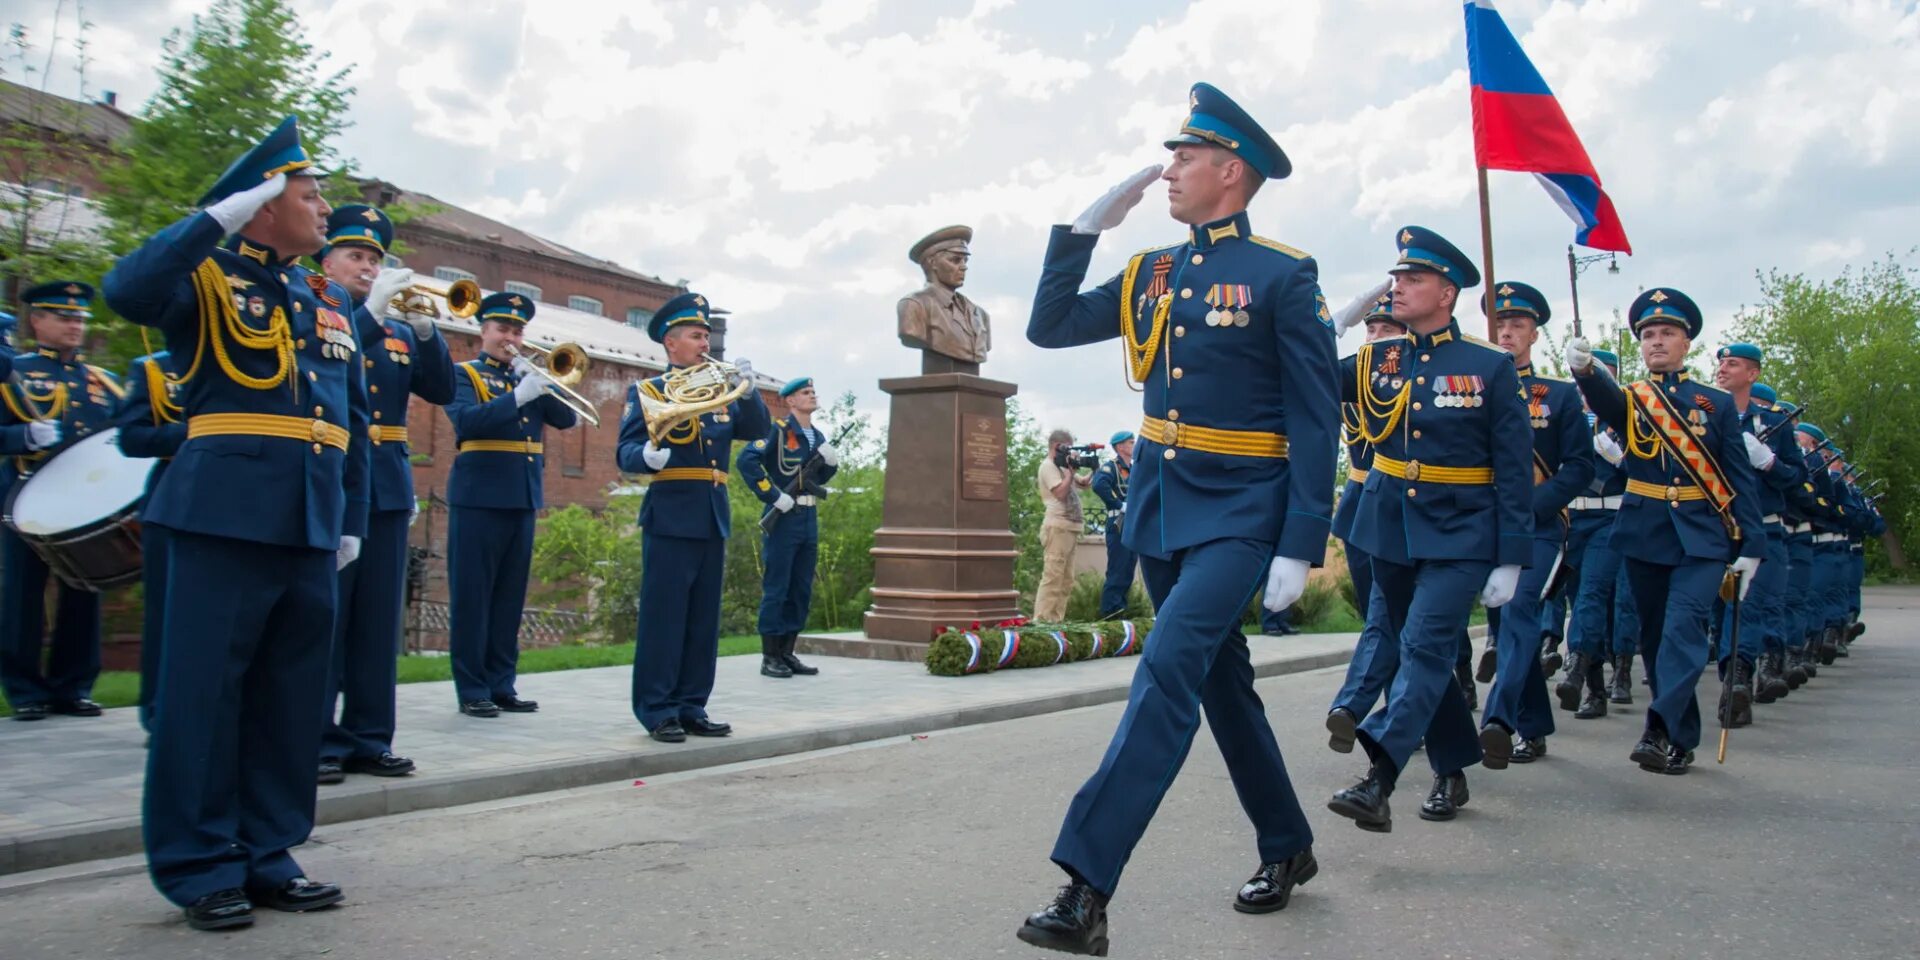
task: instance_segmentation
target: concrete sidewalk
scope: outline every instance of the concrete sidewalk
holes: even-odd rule
[[[813,658],[822,669],[820,677],[774,680],[758,676],[758,657],[722,657],[711,715],[735,726],[733,737],[671,745],[650,740],[630,715],[630,667],[534,674],[521,678],[519,693],[542,703],[539,713],[480,720],[458,715],[451,682],[409,684],[399,687],[396,751],[419,762],[419,773],[395,780],[351,775],[345,784],[319,787],[318,821],[327,823],[451,806],[766,758],[951,727],[1013,719],[1124,699],[1137,657],[961,678],[931,677],[922,664],[839,658]],[[131,707],[94,719],[56,717],[37,723],[0,722],[0,875],[140,852],[139,822],[145,739]],[[1355,633],[1251,638],[1255,670],[1262,678],[1345,663],[1351,656]]]

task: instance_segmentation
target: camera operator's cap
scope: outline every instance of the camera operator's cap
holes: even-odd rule
[[[1764,363],[1764,354],[1759,346],[1749,343],[1734,343],[1722,347],[1716,351],[1716,360],[1723,360],[1729,358],[1736,358],[1750,361],[1758,366]]]
[[[917,264],[921,264],[926,256],[952,249],[966,249],[973,236],[973,228],[965,225],[952,225],[937,230],[920,239],[909,250],[909,260]]]
[[[478,323],[492,320],[523,327],[529,323],[535,312],[535,301],[523,295],[509,292],[498,292],[481,299],[477,319]]]
[[[1449,241],[1432,230],[1416,225],[1403,226],[1397,236],[1398,260],[1389,273],[1421,271],[1435,273],[1462,289],[1478,286],[1480,275],[1470,258]]]
[[[198,201],[198,206],[205,207],[235,194],[259,185],[277,174],[317,176],[311,159],[301,144],[296,116],[288,116],[258,144],[234,162]]]
[[[689,291],[672,298],[657,311],[648,326],[648,336],[656,342],[663,342],[668,331],[676,327],[692,324],[711,331],[710,308],[707,299],[702,295]]]
[[[383,256],[392,245],[394,232],[393,223],[383,211],[365,204],[351,204],[334,209],[327,219],[327,245],[316,254],[316,260],[323,261],[335,246],[354,245],[368,247]]]
[[[1129,431],[1122,430],[1111,435],[1109,442],[1109,447],[1116,447],[1122,443],[1134,440],[1136,435]]]
[[[1283,179],[1291,173],[1291,162],[1276,141],[1239,105],[1219,89],[1207,82],[1193,84],[1189,96],[1189,113],[1176,136],[1165,141],[1164,146],[1171,151],[1183,145],[1206,143],[1221,147],[1241,158],[1256,172],[1266,179]]]
[[[1690,339],[1698,338],[1703,326],[1702,314],[1696,304],[1685,294],[1675,288],[1657,287],[1641,293],[1629,308],[1628,315],[1635,337],[1639,338],[1646,327],[1659,324],[1675,326],[1684,330]]]
[[[1537,325],[1544,325],[1550,320],[1551,312],[1546,299],[1536,288],[1522,282],[1502,281],[1494,288],[1493,315],[1496,319],[1512,315],[1531,317]],[[1486,301],[1482,298],[1483,314],[1486,310]]]
[[[1809,437],[1820,443],[1825,443],[1828,439],[1826,435],[1822,429],[1812,424],[1803,422],[1796,426],[1796,431]]]
[[[781,398],[786,398],[803,389],[814,387],[814,379],[810,377],[801,377],[791,380],[781,387],[778,394]]]
[[[1778,402],[1778,396],[1776,391],[1768,385],[1763,383],[1757,383],[1752,386],[1750,393],[1752,397],[1770,405]]]
[[[1617,374],[1620,368],[1620,359],[1617,354],[1611,351],[1602,349],[1593,349],[1592,354],[1594,359],[1604,364],[1612,371]]]
[[[52,281],[31,287],[22,292],[21,297],[24,307],[30,311],[38,310],[74,314],[84,317],[91,316],[91,301],[95,295],[95,290],[91,285],[75,281]]]

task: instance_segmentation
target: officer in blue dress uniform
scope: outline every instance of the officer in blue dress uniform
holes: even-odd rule
[[[449,535],[450,649],[459,710],[468,717],[497,718],[501,712],[537,712],[538,702],[517,697],[516,678],[519,633],[531,561],[536,512],[543,508],[544,433],[547,428],[568,429],[577,425],[577,415],[551,392],[551,378],[520,355],[525,328],[535,315],[535,301],[523,295],[503,292],[482,298],[476,317],[480,324],[481,355],[458,365],[453,374],[454,399],[443,407],[455,431],[458,452],[449,479],[447,499],[450,509]]]
[[[1341,688],[1337,693],[1325,721],[1331,750],[1342,753],[1352,752],[1360,719],[1370,713],[1392,679],[1399,663],[1399,641],[1388,633],[1385,607],[1373,582],[1371,556],[1351,541],[1351,531],[1363,486],[1371,466],[1373,447],[1361,437],[1365,425],[1357,403],[1342,403],[1342,440],[1348,454],[1348,474],[1334,511],[1331,533],[1342,542],[1358,615],[1364,625]],[[1368,342],[1406,336],[1407,328],[1393,316],[1391,293],[1379,293],[1361,318]],[[1352,365],[1353,355],[1341,359],[1342,366]]]
[[[1642,631],[1641,650],[1653,696],[1644,731],[1629,756],[1645,770],[1672,775],[1685,774],[1702,733],[1695,690],[1707,657],[1707,622],[1730,561],[1744,592],[1760,564],[1766,546],[1755,477],[1731,395],[1696,381],[1685,367],[1685,355],[1703,326],[1698,306],[1679,290],[1658,286],[1639,295],[1627,313],[1649,373],[1648,379],[1624,386],[1594,367],[1590,344],[1578,337],[1567,344],[1567,363],[1595,416],[1625,437],[1627,489],[1609,542],[1624,555]]]
[[[1569,551],[1567,507],[1595,476],[1591,435],[1577,388],[1569,381],[1545,376],[1534,368],[1532,351],[1541,327],[1552,319],[1545,296],[1528,284],[1508,281],[1495,284],[1492,306],[1498,344],[1512,355],[1526,400],[1531,430],[1533,538],[1531,556],[1511,602],[1497,611],[1498,671],[1484,705],[1483,723],[1519,739],[1511,748],[1509,762],[1527,763],[1545,754],[1546,738],[1555,728],[1542,657],[1544,595],[1559,563],[1572,568],[1580,559]],[[1489,753],[1489,768],[1498,765],[1497,751]]]
[[[1435,778],[1419,813],[1424,820],[1451,820],[1468,798],[1464,769],[1484,759],[1504,766],[1512,740],[1491,724],[1479,737],[1453,667],[1477,595],[1489,610],[1510,602],[1535,548],[1529,412],[1512,358],[1498,346],[1465,334],[1452,314],[1461,292],[1480,283],[1479,271],[1457,247],[1430,229],[1412,226],[1399,230],[1392,286],[1394,314],[1409,328],[1408,336],[1365,345],[1342,373],[1342,400],[1359,404],[1363,439],[1374,445],[1373,461],[1361,494],[1350,539],[1373,557],[1373,574],[1402,658],[1384,708],[1368,717],[1356,733],[1372,764],[1364,780],[1332,796],[1328,808],[1372,832],[1391,831],[1390,798],[1409,758],[1422,738]]]
[[[649,436],[641,394],[651,402],[665,399],[666,375],[630,386],[616,451],[619,469],[651,478],[637,519],[642,531],[643,568],[631,697],[632,712],[655,740],[682,743],[687,736],[722,737],[731,734],[730,724],[713,721],[705,710],[714,685],[726,540],[731,536],[730,508],[726,489],[735,437],[760,439],[772,434],[773,424],[757,388],[749,388],[737,401],[674,425],[657,443]],[[647,330],[651,338],[664,345],[670,372],[700,365],[711,343],[710,307],[706,297],[689,291],[668,301],[656,313]],[[735,376],[730,386],[753,380],[750,362],[734,360]]]
[[[388,777],[409,775],[416,767],[412,760],[392,754],[398,653],[407,559],[407,531],[416,510],[407,423],[410,396],[443,406],[453,399],[453,370],[448,348],[429,315],[408,312],[405,321],[387,318],[389,301],[412,282],[412,270],[383,267],[393,240],[393,223],[383,211],[357,203],[336,209],[328,220],[328,245],[316,258],[329,278],[344,287],[355,301],[353,317],[369,399],[370,493],[368,529],[359,560],[339,571],[339,615],[336,619],[318,775],[320,783],[338,783],[350,772]],[[334,712],[335,702],[342,701],[337,721]]]
[[[808,619],[818,550],[818,505],[825,495],[824,485],[837,471],[838,453],[811,422],[818,405],[817,391],[811,376],[788,381],[779,392],[789,410],[789,417],[774,424],[770,436],[752,441],[743,448],[738,459],[739,474],[763,505],[763,518],[772,513],[782,514],[762,538],[763,595],[757,621],[763,644],[762,675],[778,678],[817,674],[819,669],[797,660],[793,648]]]
[[[294,912],[338,903],[340,888],[307,880],[289,852],[311,831],[327,662],[335,604],[335,572],[356,557],[367,519],[367,460],[365,391],[346,291],[297,264],[324,244],[327,206],[291,116],[224,173],[200,203],[206,207],[160,232],[118,262],[103,282],[106,300],[121,316],[161,331],[185,382],[180,398],[188,434],[145,510],[143,521],[168,527],[168,601],[145,792],[144,831],[151,878],[196,929],[218,929],[251,924],[253,903]]]
[[[16,353],[15,338],[17,319],[13,313],[0,309],[0,380],[4,380],[11,372],[13,359]]]
[[[1837,656],[1837,638],[1831,613],[1836,575],[1836,543],[1844,543],[1846,524],[1845,511],[1830,468],[1830,458],[1838,455],[1831,441],[1819,426],[1804,421],[1796,426],[1796,439],[1801,449],[1806,475],[1805,488],[1810,499],[1801,501],[1811,515],[1810,551],[1807,581],[1809,594],[1805,625],[1808,655],[1806,666],[1809,676],[1817,675],[1817,666],[1830,665]]]
[[[0,456],[0,501],[59,445],[111,426],[124,390],[112,374],[86,363],[79,349],[84,342],[94,288],[74,280],[39,284],[22,292],[22,302],[37,349],[12,359],[13,382],[0,387]],[[48,643],[45,598],[50,571],[46,563],[10,527],[0,533],[0,683],[18,721],[42,720],[49,712],[86,717],[100,716],[101,708],[89,698],[100,670],[100,594],[57,582],[53,632]],[[42,651],[48,647],[46,665],[42,669]]]
[[[1633,652],[1622,648],[1619,615],[1628,605],[1619,587],[1623,560],[1608,541],[1625,490],[1626,476],[1620,465],[1624,455],[1618,436],[1586,410],[1582,399],[1582,415],[1591,434],[1595,473],[1584,492],[1568,504],[1569,528],[1567,554],[1576,570],[1576,582],[1571,589],[1573,607],[1568,629],[1569,649],[1565,675],[1554,689],[1562,708],[1573,712],[1576,719],[1593,719],[1608,715],[1610,695],[1602,665],[1612,665],[1617,682],[1626,676]],[[1620,359],[1610,351],[1594,350],[1594,358],[1617,376]],[[1631,699],[1630,688],[1623,695]]]
[[[154,493],[176,453],[187,438],[187,426],[180,403],[183,387],[167,350],[134,359],[126,379],[126,395],[118,418],[121,454],[135,458],[149,458],[155,461],[144,488],[143,508],[152,502]],[[139,715],[143,728],[151,732],[153,703],[157,688],[164,638],[169,543],[168,528],[143,521],[140,530],[142,550],[142,595],[143,613],[141,637]]]
[[[1304,591],[1308,570],[1323,561],[1329,532],[1337,416],[1335,343],[1314,260],[1300,250],[1254,235],[1245,207],[1263,182],[1292,172],[1281,148],[1242,108],[1210,84],[1191,88],[1188,118],[1166,147],[1174,152],[1167,170],[1149,166],[1111,190],[1072,224],[1054,226],[1026,335],[1038,347],[1065,348],[1122,338],[1129,376],[1143,388],[1144,412],[1122,539],[1138,556],[1146,588],[1158,611],[1119,726],[1097,770],[1070,803],[1051,858],[1070,878],[1053,902],[1028,918],[1017,935],[1026,942],[1067,952],[1104,954],[1108,940],[1105,909],[1127,861],[1183,761],[1200,721],[1201,706],[1256,835],[1261,867],[1236,896],[1235,909],[1259,914],[1284,908],[1294,887],[1316,875],[1311,834],[1255,688],[1240,614],[1256,593],[1270,612],[1288,608]],[[1133,254],[1120,275],[1080,293],[1099,232],[1116,226],[1156,177],[1169,182],[1170,214],[1189,228],[1181,241]]]
[[[1132,431],[1121,430],[1111,435],[1109,445],[1115,456],[1097,466],[1092,479],[1092,490],[1107,508],[1104,537],[1107,554],[1107,563],[1100,604],[1100,620],[1123,617],[1126,609],[1128,593],[1134,581],[1137,563],[1134,553],[1126,546],[1123,535],[1127,496],[1133,465],[1133,454],[1136,438]]]
[[[1785,434],[1788,442],[1787,456],[1800,474],[1800,482],[1786,490],[1782,514],[1790,573],[1785,584],[1781,611],[1780,632],[1787,656],[1783,673],[1790,690],[1797,690],[1812,677],[1807,663],[1806,628],[1810,606],[1813,547],[1812,520],[1818,509],[1804,453],[1796,441],[1799,435],[1797,429],[1781,427],[1778,432]],[[1755,384],[1751,395],[1784,417],[1793,418],[1799,411],[1795,405],[1779,399],[1776,392],[1766,384]]]

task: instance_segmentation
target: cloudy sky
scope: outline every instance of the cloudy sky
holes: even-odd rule
[[[1029,346],[1022,335],[1049,224],[1066,221],[1126,174],[1163,158],[1194,80],[1219,84],[1263,122],[1294,159],[1294,176],[1265,189],[1251,210],[1256,231],[1315,254],[1328,297],[1337,304],[1382,276],[1398,225],[1422,223],[1478,249],[1462,7],[1452,0],[1082,0],[823,0],[714,4],[657,0],[317,0],[300,5],[312,38],[354,69],[358,92],[343,146],[364,172],[432,193],[648,273],[685,279],[736,314],[729,350],[776,376],[814,373],[827,393],[850,387],[884,416],[876,379],[918,370],[894,336],[894,301],[921,284],[905,250],[926,231],[956,221],[977,229],[968,292],[992,313],[997,335],[986,373],[1020,384],[1020,398],[1045,421],[1096,437],[1138,421],[1138,402],[1124,387],[1117,343],[1054,353]],[[1645,286],[1669,284],[1688,290],[1709,314],[1707,338],[1757,292],[1754,271],[1778,267],[1821,276],[1913,245],[1920,197],[1920,16],[1911,0],[1503,0],[1499,7],[1580,131],[1636,247],[1616,277],[1596,268],[1582,275],[1583,313],[1607,317]],[[1570,316],[1565,257],[1572,226],[1526,174],[1493,174],[1494,227],[1500,273],[1548,290],[1557,316]],[[94,0],[90,84],[136,106],[152,94],[159,39],[205,5],[188,0]],[[1180,237],[1160,187],[1100,244],[1090,282],[1106,279],[1131,251]],[[57,5],[50,0],[12,4],[43,44]]]

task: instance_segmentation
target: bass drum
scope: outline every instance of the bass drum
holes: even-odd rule
[[[118,427],[90,435],[59,450],[31,474],[15,482],[0,520],[27,543],[62,581],[73,587],[98,592],[137,580],[143,569],[138,515],[147,478],[156,464],[153,460],[128,458],[120,451]]]

